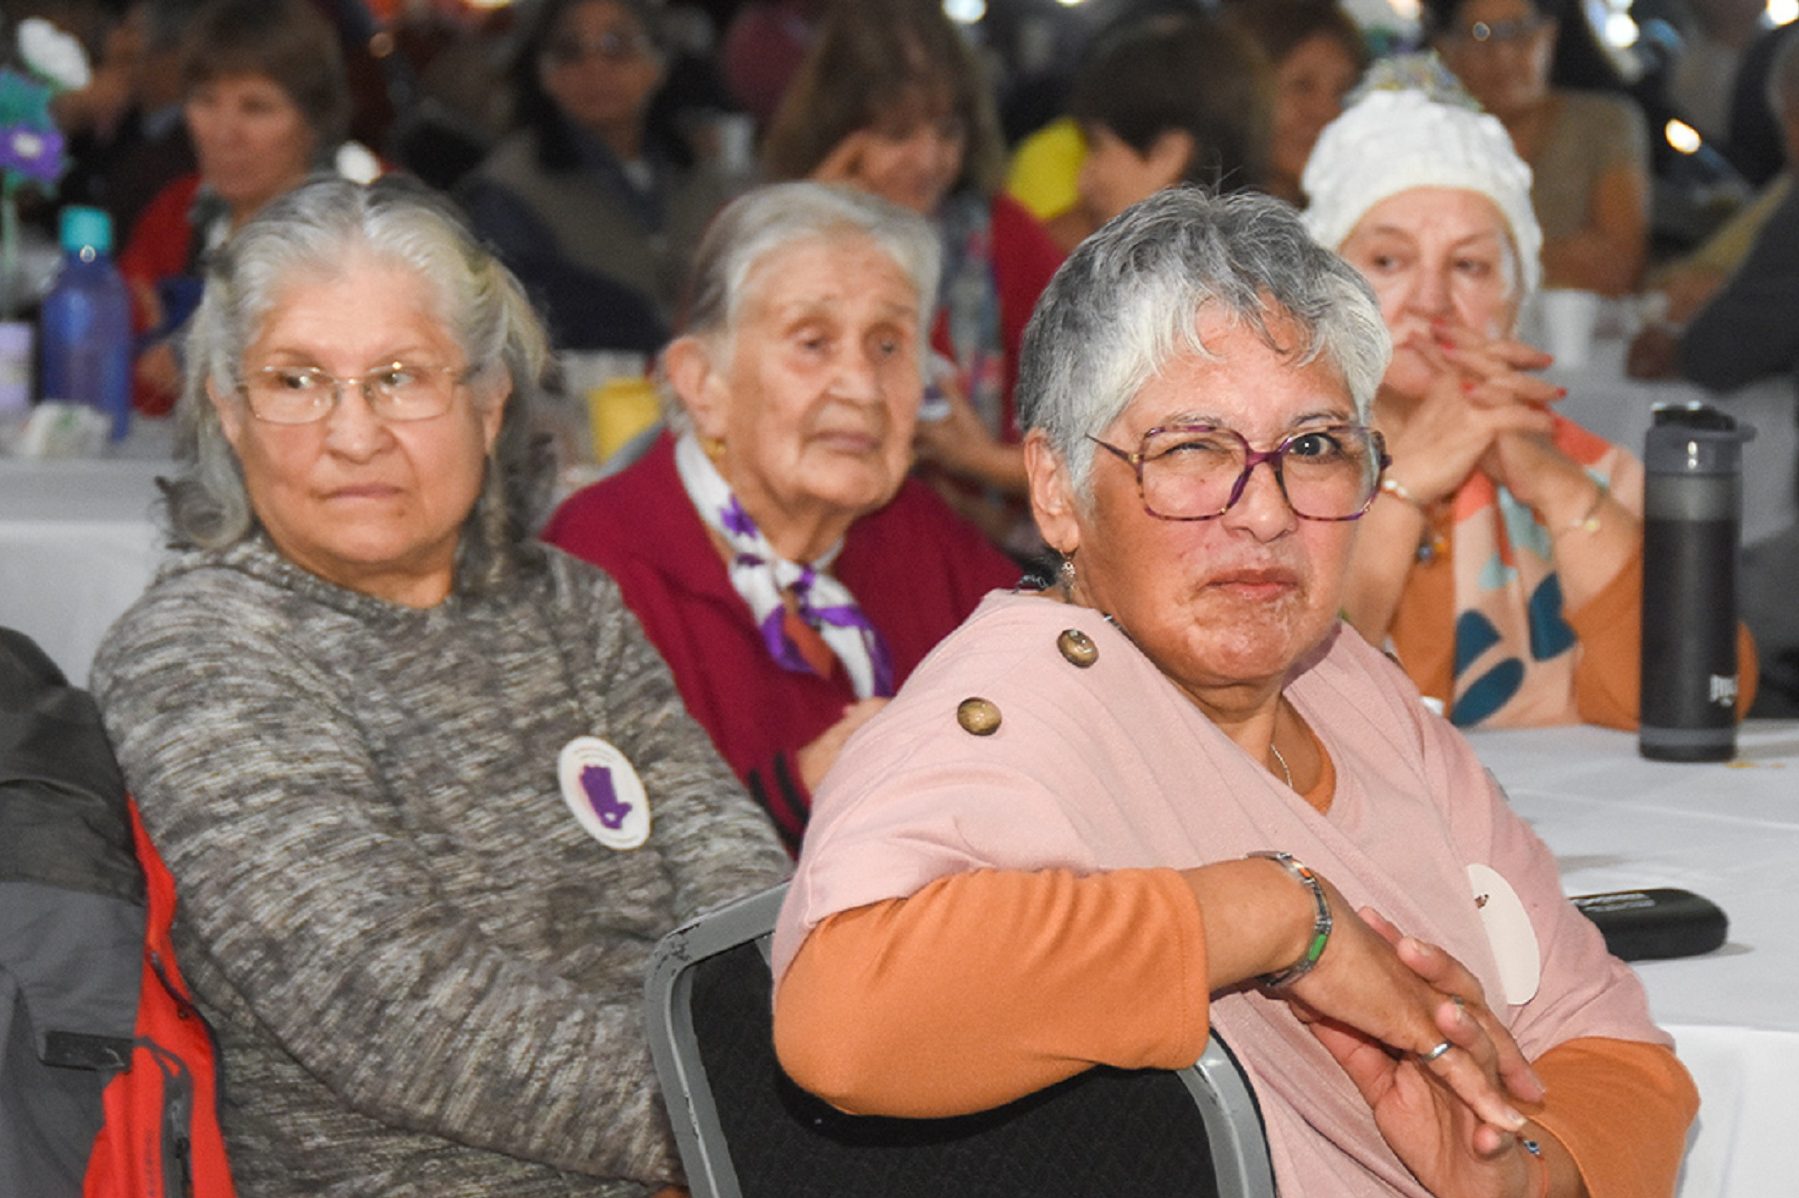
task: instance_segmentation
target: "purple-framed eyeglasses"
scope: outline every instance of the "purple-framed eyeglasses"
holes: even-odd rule
[[[1381,471],[1390,463],[1380,433],[1359,424],[1336,424],[1304,429],[1288,435],[1269,451],[1254,450],[1236,430],[1205,424],[1175,424],[1149,429],[1134,453],[1089,435],[1093,442],[1133,468],[1146,513],[1160,519],[1182,521],[1207,520],[1221,516],[1239,501],[1256,466],[1268,462],[1286,501],[1298,517],[1317,521],[1356,520],[1367,510],[1377,492]]]

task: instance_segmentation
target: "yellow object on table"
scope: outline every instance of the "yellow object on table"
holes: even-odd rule
[[[656,422],[661,416],[660,398],[654,383],[646,377],[612,377],[586,393],[596,462],[604,463],[635,436]]]

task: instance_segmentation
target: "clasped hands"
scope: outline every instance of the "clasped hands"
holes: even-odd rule
[[[1528,1198],[1538,1193],[1545,1165],[1521,1148],[1521,1135],[1545,1139],[1541,1131],[1526,1132],[1526,1120],[1513,1103],[1538,1104],[1545,1090],[1506,1027],[1487,1005],[1482,985],[1466,967],[1442,949],[1404,934],[1371,907],[1347,917],[1348,903],[1331,887],[1332,908],[1343,913],[1318,968],[1279,994],[1346,1073],[1372,1111],[1381,1134],[1408,1169],[1438,1198]],[[1446,1042],[1449,1050],[1431,1051]]]
[[[1419,503],[1429,504],[1452,495],[1477,469],[1555,523],[1565,522],[1562,507],[1577,508],[1592,501],[1592,484],[1582,469],[1554,445],[1552,405],[1564,397],[1566,391],[1534,374],[1553,363],[1551,356],[1523,342],[1504,338],[1489,338],[1457,324],[1437,320],[1427,333],[1415,331],[1397,347],[1412,350],[1432,369],[1432,379],[1403,428],[1389,436],[1393,475]]]

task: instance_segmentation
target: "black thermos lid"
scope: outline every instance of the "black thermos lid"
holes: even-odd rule
[[[1741,473],[1742,445],[1756,436],[1754,427],[1737,421],[1727,413],[1702,404],[1695,403],[1681,406],[1657,407],[1653,413],[1653,424],[1645,439],[1644,467],[1651,474],[1706,475],[1725,475]]]

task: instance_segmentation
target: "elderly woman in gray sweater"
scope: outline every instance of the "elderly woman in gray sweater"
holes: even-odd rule
[[[780,880],[787,863],[771,829],[687,714],[666,670],[604,574],[529,539],[541,478],[528,413],[546,362],[545,340],[516,283],[437,202],[405,184],[325,181],[304,185],[248,224],[215,258],[193,329],[184,412],[194,436],[191,465],[165,489],[177,556],[108,636],[94,667],[95,688],[123,768],[181,891],[176,937],[198,1003],[218,1028],[228,1079],[222,1118],[234,1170],[243,1193],[641,1196],[679,1180],[638,1013],[644,962],[661,933],[705,908]]]

